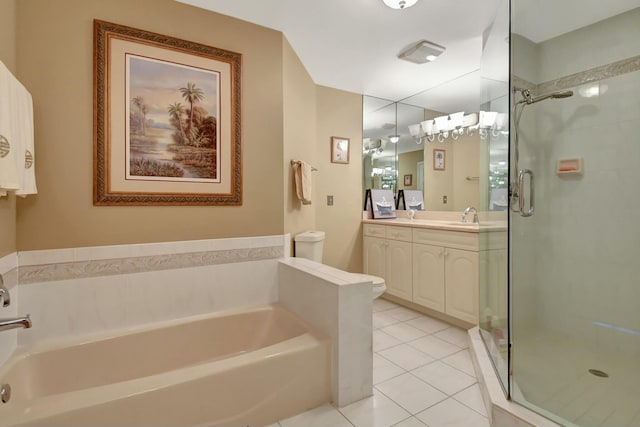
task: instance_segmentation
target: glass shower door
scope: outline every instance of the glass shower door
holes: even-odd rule
[[[479,324],[481,336],[506,393],[508,392],[508,335],[509,321],[508,310],[507,237],[508,177],[509,104],[509,0],[503,0],[497,7],[494,20],[489,30],[484,34],[480,73],[481,77],[480,160],[480,209],[483,213],[480,221],[481,225],[487,221],[499,226],[482,228],[480,233],[479,294]]]
[[[594,426],[640,426],[640,262],[640,231],[637,175],[640,158],[637,130],[640,124],[640,1],[611,1],[601,8],[602,2],[593,0],[581,2],[580,18],[563,27],[557,18],[557,7],[545,8],[543,2],[512,0],[511,50],[512,130],[510,141],[510,269],[512,348],[510,395],[512,399],[563,425]]]

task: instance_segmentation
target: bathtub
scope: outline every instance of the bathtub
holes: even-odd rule
[[[15,355],[0,369],[0,383],[11,385],[12,395],[8,402],[0,405],[0,426],[7,426],[227,426],[266,425],[327,402],[331,399],[330,341],[292,313],[277,304],[213,315],[201,316],[87,341],[53,345]]]

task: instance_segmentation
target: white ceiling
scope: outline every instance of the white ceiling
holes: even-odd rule
[[[482,33],[491,22],[500,0],[421,0],[413,7],[403,10],[390,9],[379,0],[176,0],[271,28],[283,32],[316,84],[395,101],[403,99],[479,69],[482,44]],[[422,39],[444,46],[446,50],[435,62],[419,65],[399,60],[396,55],[407,46]]]
[[[394,10],[385,6],[381,0],[175,0],[274,29],[284,34],[316,84],[375,97],[365,99],[365,137],[383,140],[387,146],[385,152],[395,152],[394,146],[388,140],[388,136],[396,133],[402,136],[397,146],[399,152],[418,149],[409,134],[406,126],[421,121],[422,111],[417,107],[414,111],[410,106],[419,106],[444,113],[458,111],[472,112],[492,94],[480,93],[480,60],[482,48],[482,35],[495,17],[499,6],[503,7],[507,0],[419,0],[417,4],[405,10]],[[512,31],[538,43],[640,6],[640,0],[512,0]],[[483,74],[486,91],[504,93],[509,71],[503,64],[510,48],[506,39],[494,42],[484,51]],[[446,47],[446,51],[434,62],[420,65],[398,60],[396,54],[411,44],[423,39]],[[500,29],[495,33],[508,34],[509,16],[505,11],[498,14],[494,25]],[[407,103],[395,127],[396,109],[388,100]],[[494,61],[497,67],[491,68],[491,58],[502,58]]]
[[[316,84],[395,101],[415,96],[408,102],[438,111],[453,111],[466,110],[458,104],[475,102],[476,95],[466,97],[464,84],[471,83],[470,77],[464,77],[460,84],[450,83],[458,77],[468,75],[479,68],[483,32],[491,22],[502,0],[419,0],[417,4],[405,10],[392,10],[380,0],[175,0],[234,17],[283,32],[305,66]],[[513,31],[537,43],[632,9],[639,6],[639,0],[512,0]],[[419,65],[397,59],[397,55],[404,47],[423,39],[445,46],[447,49],[436,62]],[[436,99],[438,105],[416,104],[425,95],[420,92],[443,85],[448,90],[430,91],[430,102]]]

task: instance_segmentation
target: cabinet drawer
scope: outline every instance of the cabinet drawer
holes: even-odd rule
[[[408,242],[412,242],[412,229],[408,227],[387,226],[386,233],[386,239],[398,240]]]
[[[472,233],[442,230],[413,228],[413,242],[418,243],[474,251],[478,251],[479,249],[478,233]]]
[[[376,237],[385,238],[386,236],[386,229],[384,225],[368,224],[363,224],[363,232],[364,236]]]

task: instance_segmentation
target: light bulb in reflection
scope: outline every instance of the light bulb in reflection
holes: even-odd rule
[[[592,84],[585,85],[579,88],[579,92],[582,97],[589,98],[596,97],[602,95],[607,92],[608,88],[609,87],[605,84],[594,83]]]

